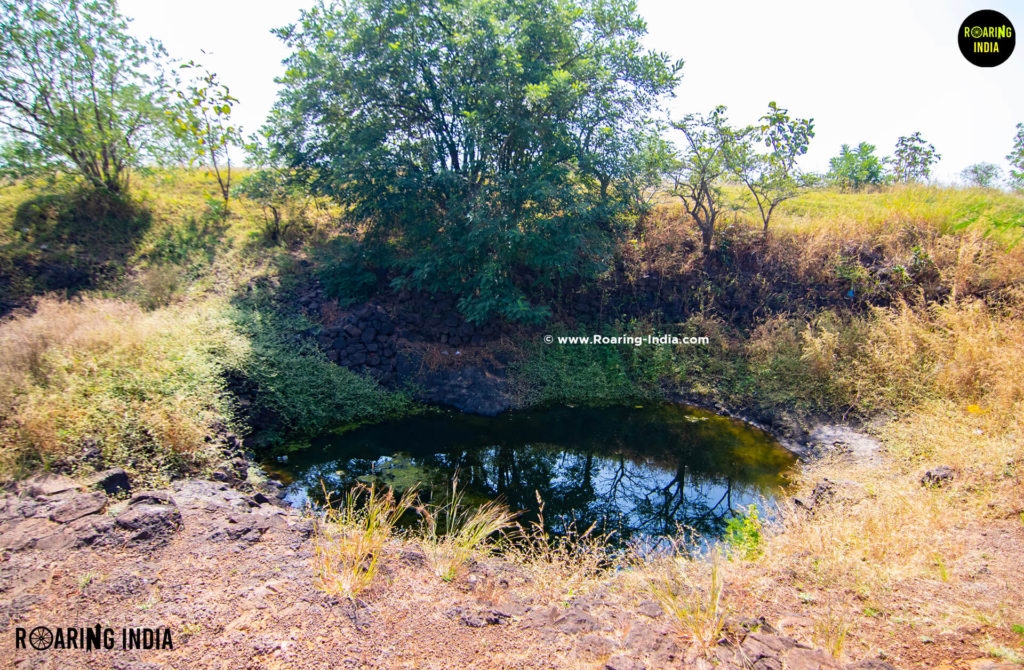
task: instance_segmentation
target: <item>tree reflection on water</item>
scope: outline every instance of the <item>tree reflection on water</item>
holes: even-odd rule
[[[682,525],[706,537],[718,537],[737,508],[769,498],[785,483],[785,475],[795,458],[766,434],[743,423],[689,407],[666,403],[641,406],[554,407],[511,412],[495,417],[471,416],[447,411],[316,438],[310,448],[288,455],[287,464],[274,463],[271,469],[288,480],[288,498],[294,505],[322,497],[321,480],[329,491],[341,491],[358,481],[374,481],[401,490],[418,485],[424,498],[447,490],[454,475],[472,500],[503,499],[514,510],[523,510],[526,521],[537,517],[537,494],[543,499],[545,522],[551,532],[564,532],[570,522],[583,529],[595,523],[601,532],[615,531],[621,540],[675,534]]]

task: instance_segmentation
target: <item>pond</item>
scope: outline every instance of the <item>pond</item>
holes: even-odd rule
[[[503,500],[527,522],[537,519],[538,495],[544,502],[544,522],[549,531],[562,534],[573,522],[580,531],[594,523],[601,532],[614,532],[618,542],[676,534],[680,526],[690,527],[706,538],[720,537],[729,518],[752,503],[764,508],[785,483],[796,458],[766,433],[740,421],[672,402],[637,405],[541,407],[486,417],[440,410],[393,422],[316,436],[308,447],[268,461],[266,469],[286,483],[287,501],[296,506],[323,499],[324,486],[334,496],[358,482],[385,484],[400,492],[416,485],[425,499],[449,490],[454,476],[469,500]]]

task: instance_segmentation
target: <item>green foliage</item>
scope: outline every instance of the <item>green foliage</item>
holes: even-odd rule
[[[366,300],[378,286],[379,280],[377,273],[381,265],[381,258],[374,258],[367,246],[339,237],[327,244],[327,253],[320,272],[321,281],[328,295],[337,298],[340,306],[345,307],[357,302]]]
[[[875,147],[869,143],[861,142],[854,151],[846,144],[842,145],[840,154],[830,160],[830,168],[827,178],[834,183],[843,188],[857,190],[870,185],[881,185],[884,181],[884,169],[883,160],[874,154]]]
[[[403,395],[384,390],[376,382],[330,362],[315,344],[304,339],[298,334],[310,326],[301,320],[249,309],[236,309],[229,314],[239,331],[250,340],[250,350],[244,358],[232,362],[232,371],[256,387],[258,408],[271,411],[279,420],[284,431],[310,434],[340,424],[379,420],[411,410],[411,402]]]
[[[689,114],[682,121],[673,123],[673,127],[683,132],[687,145],[673,168],[673,194],[680,198],[687,212],[693,219],[701,232],[703,248],[706,255],[710,251],[722,198],[721,180],[727,174],[740,135],[728,125],[724,106],[718,106],[709,115]]]
[[[118,194],[128,186],[130,170],[160,156],[169,130],[165,114],[166,100],[162,75],[151,72],[165,53],[156,42],[144,44],[128,33],[128,21],[118,13],[114,0],[0,0],[0,92],[0,122],[5,132],[1,139],[13,142],[3,150],[4,171],[17,173],[70,169],[83,177],[92,187]]]
[[[774,101],[769,103],[769,111],[760,119],[761,124],[737,134],[734,148],[730,155],[731,170],[747,187],[756,202],[766,236],[772,214],[780,204],[797,196],[801,187],[808,185],[811,180],[797,168],[796,160],[807,152],[810,140],[814,137],[813,119],[791,118],[787,109],[781,108]],[[768,151],[760,154],[753,149],[753,143],[762,143]]]
[[[911,135],[899,137],[896,144],[893,160],[893,177],[896,182],[906,183],[914,181],[926,181],[929,177],[932,165],[941,159],[941,155],[937,153],[934,146],[923,139],[920,132],[915,132]]]
[[[646,29],[631,3],[620,0],[520,0],[356,0],[329,6],[322,2],[276,33],[293,49],[268,129],[276,155],[307,178],[313,192],[338,199],[351,221],[365,225],[365,244],[394,249],[387,269],[397,274],[395,284],[458,295],[460,309],[472,322],[498,315],[518,321],[539,321],[550,311],[533,300],[537,289],[559,277],[590,276],[607,266],[617,236],[636,203],[635,192],[644,179],[636,155],[638,138],[651,136],[646,120],[677,82],[681,65],[639,46]]]
[[[190,166],[198,162],[210,164],[215,174],[223,200],[223,214],[226,215],[231,191],[231,167],[229,147],[240,144],[242,140],[241,129],[231,123],[232,106],[239,101],[231,95],[228,87],[218,80],[218,76],[192,61],[180,65],[181,69],[196,72],[194,78],[175,91],[178,102],[170,111],[177,137],[191,152]]]
[[[763,553],[763,524],[759,517],[756,505],[750,505],[745,512],[728,519],[725,530],[724,539],[731,549],[733,554],[750,561]]]
[[[289,171],[275,168],[263,168],[250,173],[241,179],[235,190],[235,194],[247,197],[260,205],[264,215],[264,227],[262,232],[264,239],[273,244],[280,244],[292,223],[284,218],[283,214],[289,203],[301,198],[303,194]]]
[[[1017,189],[1024,189],[1024,123],[1018,123],[1016,127],[1016,133],[1012,150],[1006,157],[1011,167],[1009,173],[1012,186]]]
[[[981,162],[970,165],[961,172],[961,178],[970,186],[982,188],[992,188],[996,187],[1001,175],[1001,169],[995,164],[985,162]]]

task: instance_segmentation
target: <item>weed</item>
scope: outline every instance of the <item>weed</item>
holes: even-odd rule
[[[392,490],[378,491],[373,484],[369,487],[360,484],[349,489],[337,507],[333,505],[325,488],[325,507],[319,522],[315,524],[314,547],[314,565],[318,587],[328,592],[354,596],[370,587],[379,570],[384,548],[401,516],[412,506],[416,494],[415,490],[409,490],[397,501]]]
[[[760,519],[756,505],[750,505],[745,512],[731,518],[727,522],[725,530],[724,539],[730,549],[730,557],[737,557],[747,560],[751,560],[763,554],[762,539],[763,525]]]
[[[709,654],[720,638],[725,623],[726,613],[722,602],[724,586],[722,561],[717,548],[713,548],[707,559],[695,561],[682,557],[677,550],[659,560],[646,584],[647,590],[663,609],[682,635],[692,640],[705,655]]]
[[[457,479],[453,479],[451,493],[443,505],[420,505],[416,507],[421,517],[421,544],[425,555],[436,575],[446,582],[452,581],[458,572],[492,535],[512,526],[515,515],[499,502],[491,501],[476,507],[465,504],[463,491],[458,490]]]
[[[845,643],[851,629],[850,625],[842,612],[829,606],[824,613],[814,618],[813,637],[816,644],[821,647],[834,658],[838,660],[842,658]]]

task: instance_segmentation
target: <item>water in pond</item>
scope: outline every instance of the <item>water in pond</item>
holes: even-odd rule
[[[619,540],[675,534],[680,525],[691,527],[706,537],[720,536],[728,519],[740,508],[767,500],[782,487],[795,458],[768,435],[744,423],[683,405],[665,403],[636,406],[551,407],[509,412],[493,418],[442,410],[398,421],[315,437],[309,447],[266,463],[271,472],[286,482],[287,500],[296,505],[323,498],[322,480],[329,492],[342,491],[355,483],[373,481],[401,490],[417,485],[423,496],[447,490],[454,475],[470,499],[502,499],[528,521],[536,516],[538,493],[543,500],[547,529],[561,533],[571,519],[583,530],[595,521],[602,531],[615,531]]]

